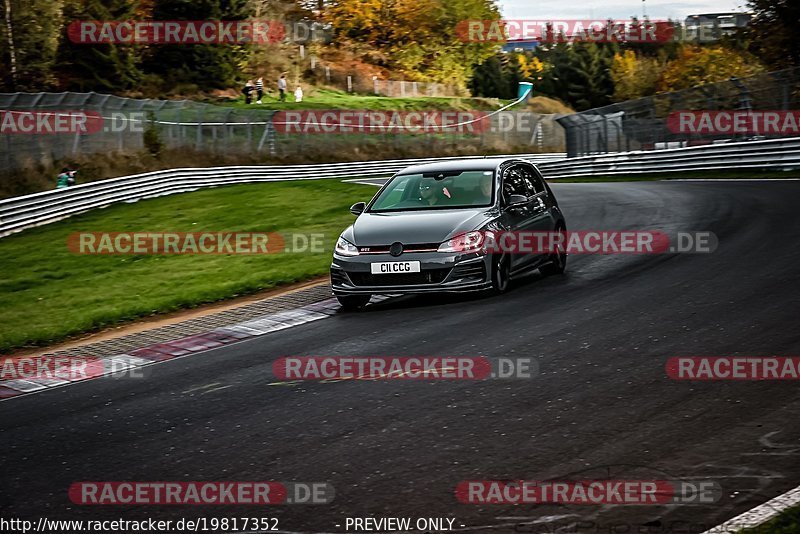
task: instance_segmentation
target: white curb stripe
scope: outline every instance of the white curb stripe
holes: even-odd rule
[[[1,386],[27,394],[67,385],[71,383],[118,373],[134,368],[157,364],[223,346],[223,343],[206,345],[199,339],[196,344],[188,343],[193,350],[181,349],[180,339],[160,344],[168,346],[173,342],[175,350],[185,350],[182,354],[161,360],[151,360],[124,353],[98,359],[103,367],[90,377],[80,376],[66,376],[65,380],[45,378],[21,379],[0,381]],[[247,333],[247,338],[263,335],[297,326],[329,317],[338,311],[339,305],[333,297],[294,309],[278,312],[244,322],[217,328],[211,331],[223,331],[227,329],[235,333]],[[17,395],[2,400],[18,398],[23,395]],[[325,308],[329,313],[317,311]],[[385,299],[376,297],[375,302]]]
[[[769,501],[704,532],[703,534],[735,534],[744,529],[756,527],[772,519],[787,509],[800,504],[800,486],[776,497]]]

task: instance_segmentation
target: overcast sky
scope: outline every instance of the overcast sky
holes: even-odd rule
[[[635,15],[641,17],[644,3],[640,0],[563,0],[546,2],[527,0],[498,0],[504,18],[509,19],[555,20],[574,19],[627,19]],[[647,15],[652,19],[683,19],[689,14],[741,11],[747,11],[747,0],[687,0],[681,1],[659,0],[646,0],[645,4]]]

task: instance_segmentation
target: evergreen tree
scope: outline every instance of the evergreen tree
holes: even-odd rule
[[[550,59],[552,66],[547,76],[547,82],[542,85],[551,91],[552,96],[559,98],[578,110],[584,110],[609,104],[614,88],[610,73],[616,44],[611,43],[577,42],[570,44],[559,44],[554,47]]]
[[[143,46],[134,44],[83,44],[73,42],[69,37],[64,36],[59,47],[56,73],[60,80],[59,86],[65,90],[82,91],[116,92],[132,88],[142,76],[139,66]],[[64,25],[77,21],[127,21],[136,19],[139,4],[138,0],[67,0],[64,9]]]
[[[143,63],[143,69],[149,74],[158,75],[167,89],[184,84],[194,84],[200,90],[230,87],[238,77],[237,66],[243,49],[243,45],[221,44],[155,44],[148,48]],[[154,0],[152,14],[154,20],[220,20],[229,21],[246,19],[249,13],[246,0]]]

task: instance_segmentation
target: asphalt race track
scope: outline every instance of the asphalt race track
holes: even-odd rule
[[[571,256],[567,276],[521,280],[502,297],[405,297],[374,304],[362,313],[344,314],[153,367],[148,380],[94,380],[0,403],[0,435],[2,442],[0,508],[4,516],[76,519],[223,516],[278,517],[280,530],[295,532],[343,532],[346,517],[449,517],[469,532],[551,532],[558,525],[572,525],[573,532],[607,532],[612,525],[648,525],[656,532],[700,532],[800,484],[800,392],[796,381],[689,382],[669,380],[663,367],[670,356],[800,356],[800,181],[774,182],[657,182],[553,185],[570,229],[713,231],[720,244],[714,254]],[[473,505],[458,503],[453,491],[460,480],[576,478],[708,478],[719,482],[724,492],[719,503],[677,506]],[[333,504],[268,507],[76,506],[67,499],[67,489],[74,481],[187,481],[192,480],[325,481],[336,487]],[[272,361],[289,355],[536,357],[541,373],[533,379],[441,382],[405,381],[350,381],[273,385]]]

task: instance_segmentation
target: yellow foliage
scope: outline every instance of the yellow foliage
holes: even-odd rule
[[[633,51],[627,50],[621,54],[617,52],[614,56],[610,75],[614,85],[614,91],[613,100],[618,102],[638,98],[652,94],[655,90],[663,68],[656,59],[640,57]]]
[[[691,46],[683,49],[677,59],[669,63],[661,78],[659,85],[659,91],[675,91],[695,86],[725,81],[733,77],[742,77],[754,75],[766,71],[762,63],[755,57],[749,54],[728,49],[722,46],[705,47]]]
[[[530,59],[524,54],[518,54],[518,60],[520,72],[524,78],[529,79],[540,73],[544,70],[544,64],[536,56]]]

